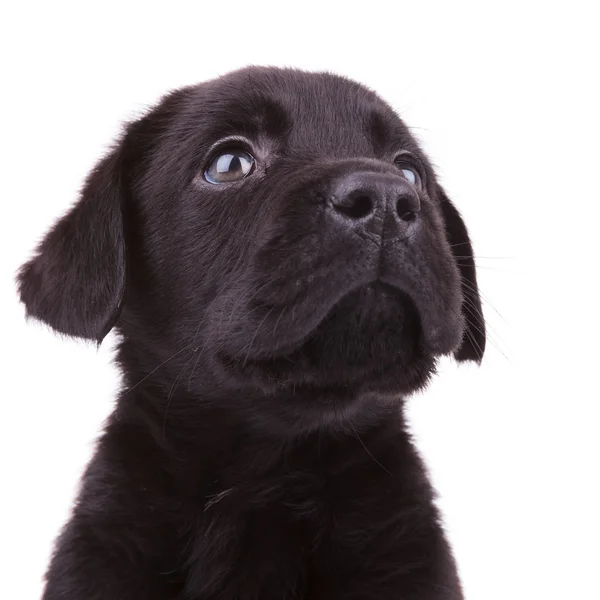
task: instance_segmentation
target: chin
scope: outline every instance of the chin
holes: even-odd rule
[[[368,420],[376,412],[397,406],[407,395],[425,387],[435,372],[437,356],[427,349],[417,306],[407,294],[383,282],[377,281],[356,288],[334,305],[314,329],[305,332],[302,337],[288,336],[282,331],[276,347],[252,351],[250,331],[248,331],[248,352],[234,356],[223,353],[216,358],[223,379],[246,391],[254,400],[253,410],[263,419],[262,408],[271,414],[271,422],[287,421],[288,425],[315,427],[321,425],[343,424],[351,416],[355,421],[361,411]],[[260,396],[271,398],[263,406],[256,400]]]

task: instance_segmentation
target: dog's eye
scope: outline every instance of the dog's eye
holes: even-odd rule
[[[205,178],[209,183],[216,184],[221,184],[240,180],[246,177],[253,171],[255,164],[255,158],[243,149],[228,149],[215,157],[205,171]]]
[[[414,166],[407,162],[403,160],[396,160],[395,163],[401,172],[404,178],[412,185],[418,188],[422,187],[421,186],[421,179],[418,170]]]

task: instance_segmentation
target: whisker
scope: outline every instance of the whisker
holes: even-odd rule
[[[489,342],[497,351],[501,353],[508,362],[512,364],[512,362],[500,347],[499,343],[499,335],[483,316],[483,320],[487,333],[487,339]],[[479,315],[472,306],[467,302],[462,306],[474,319],[479,320]],[[484,333],[473,320],[466,315],[464,315],[468,325],[469,325],[483,336]],[[481,354],[481,349],[471,335],[471,341],[477,345]],[[467,329],[467,334],[471,333]],[[494,332],[494,336],[490,335]],[[495,339],[496,336],[498,340]]]
[[[239,296],[231,310],[228,321],[228,327],[230,327],[235,313],[238,306],[245,300],[245,304],[249,304],[264,288],[273,283],[274,279],[271,279],[258,286],[257,289],[246,299],[241,293]],[[248,315],[252,313],[251,311]]]
[[[457,261],[458,266],[470,267],[473,266],[477,269],[483,269],[495,271],[504,273],[511,274],[511,271],[504,269],[487,265],[483,265],[475,264],[476,265],[467,264]]]
[[[167,359],[161,363],[149,373],[145,376],[138,382],[130,388],[126,390],[123,394],[123,396],[127,395],[135,389],[155,373],[163,366],[169,362],[174,358],[186,350],[193,346],[193,342],[185,346],[176,352]]]
[[[461,276],[461,280],[463,285],[470,291],[479,295],[482,302],[488,306],[505,322],[507,321],[500,312],[496,308],[485,294],[476,286],[469,281],[465,277]]]
[[[168,411],[178,383],[183,375],[187,367],[193,358],[193,354],[185,364],[178,375],[175,379],[170,389],[167,399],[163,420],[163,441],[166,437],[166,429],[167,417]]]
[[[274,337],[275,337],[276,331],[280,321],[286,311],[287,307],[288,306],[284,306],[284,307],[280,313],[280,314],[278,318],[275,323],[272,334],[273,336]]]
[[[462,242],[453,244],[449,244],[451,248],[455,248],[461,246],[468,245],[472,245],[472,242],[466,241],[467,242]]]
[[[375,457],[369,450],[360,437],[357,431],[351,421],[352,420],[347,420],[354,433],[357,439],[360,443],[366,452],[377,465],[378,465],[386,472],[392,477],[392,473],[381,463]]]
[[[187,389],[189,393],[191,390],[191,383],[200,359],[200,358],[204,356],[204,352],[207,347],[207,341],[200,347],[196,348],[196,360],[195,360],[188,378]]]
[[[454,258],[458,260],[467,259],[472,259],[477,260],[481,259],[488,260],[514,260],[514,257],[504,256],[482,256],[478,255],[468,256],[469,255],[464,256],[454,255]]]
[[[465,329],[465,333],[471,343],[475,346],[478,351],[480,359],[484,361],[485,355],[484,350],[479,343],[475,338],[473,334],[468,327]],[[467,325],[477,330],[477,328],[469,319],[465,314],[464,317]]]
[[[246,353],[246,356],[244,360],[243,365],[245,367],[249,358],[251,350],[259,330],[262,326],[270,314],[271,314],[275,307],[272,307],[266,314],[261,321],[255,331]]]

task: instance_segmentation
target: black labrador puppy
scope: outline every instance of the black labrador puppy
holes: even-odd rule
[[[370,90],[339,76],[269,68],[250,68],[169,94],[148,114],[128,125],[122,139],[89,175],[78,203],[51,230],[19,275],[20,294],[29,314],[65,334],[100,341],[114,326],[120,336],[118,360],[125,384],[83,480],[73,514],[59,538],[47,576],[45,600],[459,599],[461,588],[424,467],[410,439],[403,416],[404,398],[427,384],[441,355],[453,354],[459,360],[481,361],[486,339],[471,246],[462,218],[439,185],[431,165],[400,118]]]

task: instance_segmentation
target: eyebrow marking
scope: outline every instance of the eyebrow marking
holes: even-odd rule
[[[284,136],[291,128],[291,121],[287,112],[283,106],[278,102],[272,99],[263,97],[259,99],[260,111],[260,128],[267,134],[274,137]]]
[[[389,138],[390,122],[389,118],[385,116],[378,110],[372,110],[367,119],[367,133],[369,134],[373,149],[376,154],[379,154],[385,151],[389,143]]]

